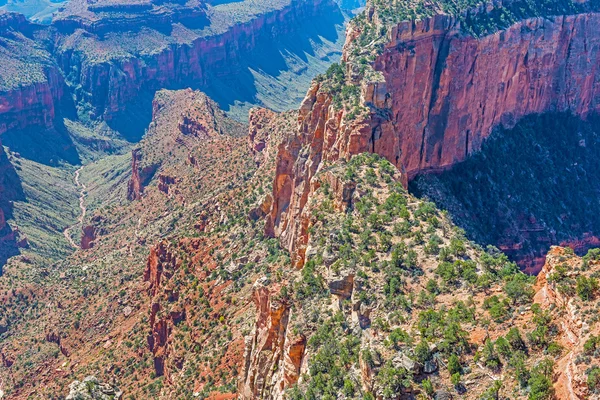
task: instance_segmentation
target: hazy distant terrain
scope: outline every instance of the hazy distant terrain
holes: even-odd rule
[[[53,14],[60,7],[66,3],[66,1],[38,0],[0,0],[0,8],[9,11],[21,13],[33,21],[46,24],[50,23]]]
[[[0,0],[0,9],[8,11],[21,13],[33,21],[39,23],[48,24],[51,22],[52,16],[58,9],[68,3],[68,0],[63,1],[57,0]],[[364,6],[366,0],[337,0],[341,8],[348,10],[353,10]],[[211,2],[212,5],[226,4],[232,2],[227,0],[220,0]]]

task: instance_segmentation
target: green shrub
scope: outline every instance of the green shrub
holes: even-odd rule
[[[577,295],[584,301],[588,301],[594,299],[595,293],[598,289],[598,282],[596,278],[588,278],[582,275],[577,278],[576,289]]]

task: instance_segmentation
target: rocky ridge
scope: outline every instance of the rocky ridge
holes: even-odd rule
[[[340,395],[342,389],[347,397],[387,399],[413,395],[454,397],[453,391],[462,398],[531,398],[535,395],[562,398],[586,398],[597,389],[590,367],[596,362],[593,344],[597,327],[592,311],[597,293],[597,263],[592,252],[582,260],[567,248],[553,248],[535,285],[496,250],[486,254],[476,247],[461,248],[460,229],[453,235],[443,216],[424,211],[429,205],[408,199],[406,207],[414,217],[435,225],[424,228],[425,239],[408,226],[410,242],[402,243],[401,227],[395,225],[392,208],[391,218],[378,215],[395,199],[393,186],[385,186],[386,176],[374,161],[365,163],[376,170],[373,176],[360,166],[370,156],[354,156],[345,168],[336,161],[317,173],[313,181],[315,192],[307,206],[309,239],[304,266],[284,289],[276,284],[268,291],[260,281],[254,287],[257,311],[255,334],[246,341],[246,362],[240,378],[241,398],[285,398],[302,398]],[[394,296],[394,264],[405,270],[399,297]],[[349,197],[329,182],[356,181]],[[437,261],[431,259],[433,243],[430,234],[442,243],[449,240],[446,250],[439,249]],[[488,274],[505,277],[487,287]],[[397,261],[396,249],[405,249],[403,261]],[[377,238],[369,246],[366,232],[373,232]],[[462,253],[452,262],[447,250]],[[309,345],[295,347],[296,336]],[[293,347],[303,351],[287,354],[284,349]],[[460,367],[451,367],[457,359],[449,353],[459,355]],[[281,323],[287,324],[286,335],[281,337]],[[406,379],[421,383],[420,389],[408,383]],[[372,192],[364,188],[369,180],[374,185]],[[369,256],[360,248],[361,244],[371,251]],[[391,263],[385,254],[391,245]],[[544,381],[537,387],[530,386],[536,380]],[[404,190],[396,183],[399,194]],[[395,226],[393,232],[384,226]],[[454,387],[446,386],[451,379]]]
[[[173,88],[202,87],[214,95],[223,94],[219,101],[230,106],[236,116],[245,119],[252,104],[265,103],[274,108],[285,109],[300,101],[314,71],[321,71],[340,54],[345,16],[334,1],[275,0],[264,2],[246,0],[238,2],[166,2],[70,2],[48,27],[29,22],[21,15],[2,11],[0,21],[0,130],[3,144],[16,154],[29,160],[66,171],[73,165],[91,162],[110,154],[135,150],[131,142],[139,141],[152,118],[152,100],[156,91],[165,87]],[[11,221],[13,226],[22,225],[28,235],[37,235],[40,231],[29,227],[31,217],[41,211],[13,214],[3,205],[3,214],[9,219],[25,215],[26,221]],[[140,198],[146,179],[153,178],[153,165],[143,165],[138,186],[131,187],[130,198]],[[163,174],[161,188],[167,192],[172,183],[172,176]],[[52,230],[61,230],[76,223],[65,213],[64,226]],[[277,61],[277,68],[268,68],[265,62]],[[322,19],[321,9],[329,10]],[[73,246],[61,243],[67,251]],[[47,252],[54,253],[54,246],[50,246]],[[0,203],[6,204],[10,199],[3,198]]]
[[[282,244],[294,254],[296,264],[301,266],[307,236],[305,219],[301,215],[310,196],[312,178],[326,163],[367,151],[380,154],[406,173],[405,182],[418,174],[450,168],[481,148],[481,144],[497,126],[512,127],[525,115],[556,111],[568,111],[583,118],[599,110],[594,87],[595,63],[586,61],[599,57],[587,45],[598,36],[595,32],[597,15],[593,3],[581,3],[588,13],[520,19],[498,31],[492,30],[477,37],[464,31],[478,27],[471,20],[480,15],[494,15],[495,7],[455,16],[438,10],[430,11],[431,16],[412,22],[388,22],[386,6],[373,1],[349,26],[342,65],[331,68],[327,74],[315,80],[301,108],[297,133],[280,151],[271,212],[267,233],[281,238]]]
[[[203,94],[187,91],[157,93],[153,125],[139,148],[147,162],[159,166],[138,200],[95,211],[91,217],[96,235],[93,248],[78,253],[27,290],[4,301],[9,310],[27,302],[33,314],[44,303],[44,314],[36,314],[41,333],[25,330],[20,324],[10,326],[12,334],[0,351],[11,367],[0,371],[13,398],[25,398],[36,389],[19,370],[30,358],[19,346],[41,340],[35,363],[41,366],[46,393],[65,393],[74,376],[86,376],[97,369],[100,381],[112,381],[128,395],[158,398],[177,396],[263,398],[335,397],[393,399],[397,394],[475,398],[498,395],[525,399],[529,393],[562,393],[563,389],[585,394],[597,389],[574,360],[588,356],[590,366],[598,363],[592,350],[577,350],[592,338],[597,324],[591,314],[598,288],[591,281],[598,266],[594,252],[582,260],[567,249],[553,249],[544,272],[535,284],[499,251],[473,245],[434,204],[414,198],[404,190],[405,174],[384,158],[369,153],[332,161],[315,173],[305,211],[308,237],[303,268],[298,270],[286,250],[262,234],[279,149],[285,137],[293,137],[299,114],[252,110],[247,137],[240,132],[240,124],[228,120]],[[561,308],[565,301],[580,309],[584,324],[574,346],[568,343],[579,322]],[[544,293],[560,290],[563,301]],[[172,177],[165,192],[163,175]]]

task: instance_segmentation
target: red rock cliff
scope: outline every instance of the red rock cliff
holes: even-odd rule
[[[41,28],[27,22],[22,14],[0,12],[0,40],[3,50],[0,54],[0,135],[10,130],[19,130],[29,127],[48,129],[52,127],[55,116],[56,107],[63,98],[65,87],[64,79],[49,53],[39,42],[36,37],[36,32]]]
[[[63,96],[64,83],[58,71],[52,69],[47,71],[47,80],[42,82],[35,82],[30,85],[16,89],[0,92],[0,134],[4,133],[10,130],[18,130],[32,127],[48,129],[52,128],[55,116],[55,105]]]
[[[502,125],[509,128],[525,115],[550,111],[568,111],[583,116],[600,108],[600,86],[593,84],[600,76],[597,66],[600,56],[599,14],[582,14],[548,19],[538,18],[526,20],[498,33],[478,39],[461,34],[458,23],[450,17],[440,16],[414,24],[401,24],[392,30],[391,38],[383,53],[375,62],[375,69],[383,73],[391,100],[392,122],[396,128],[399,139],[402,163],[411,177],[423,170],[446,168],[465,159],[468,154],[479,149],[482,143],[495,126]]]
[[[397,155],[399,151],[398,141],[392,125],[385,115],[373,114],[364,119],[345,120],[346,111],[336,109],[332,104],[332,97],[327,93],[320,92],[320,83],[313,83],[299,110],[298,133],[280,146],[277,159],[276,175],[273,187],[273,203],[270,214],[267,218],[266,234],[280,237],[282,244],[292,253],[295,266],[302,267],[304,260],[303,248],[308,241],[308,229],[309,215],[305,215],[304,210],[312,190],[311,183],[313,178],[323,162],[347,159],[354,155],[366,152],[376,152],[384,156],[401,170],[403,166]],[[386,101],[378,97],[377,93],[369,92],[373,94],[373,100],[383,105]],[[366,86],[362,92],[368,93],[372,86]]]
[[[147,338],[149,350],[152,352],[155,372],[157,376],[166,376],[169,380],[169,373],[170,363],[168,359],[170,352],[170,336],[174,325],[185,318],[185,311],[173,307],[170,312],[166,312],[161,302],[161,296],[165,295],[170,298],[178,298],[177,288],[170,287],[166,283],[174,273],[179,266],[177,259],[166,242],[160,242],[151,249],[144,274],[144,282],[148,282],[148,293],[152,299],[150,309],[150,332]]]
[[[256,323],[254,333],[246,338],[245,360],[239,376],[238,393],[240,399],[281,398],[284,390],[290,387],[298,381],[306,347],[306,338],[302,335],[295,335],[288,327],[291,312],[289,304],[276,298],[269,288],[260,281],[255,284],[253,298],[257,311]]]
[[[144,188],[142,183],[142,179],[140,175],[140,168],[139,164],[142,158],[141,151],[140,149],[133,149],[132,152],[132,157],[131,168],[132,170],[130,179],[128,183],[127,199],[131,201],[138,200],[141,198]]]
[[[359,33],[350,28],[344,56],[353,82],[361,85],[361,103],[371,111],[357,118],[346,118],[346,111],[335,109],[332,97],[315,81],[301,107],[297,134],[279,148],[271,212],[267,219],[266,233],[280,238],[282,245],[292,252],[296,265],[301,266],[304,261],[303,246],[308,240],[308,216],[302,214],[311,193],[311,180],[324,161],[331,161],[368,151],[380,154],[406,173],[409,178],[423,171],[443,169],[463,160],[470,153],[477,150],[496,125],[510,127],[527,114],[569,110],[584,117],[600,108],[600,86],[593,83],[600,78],[597,66],[600,55],[600,14],[590,13],[548,19],[536,18],[523,21],[493,35],[477,38],[462,33],[458,22],[449,16],[438,16],[415,23],[402,23],[392,29],[383,51],[372,65],[384,79],[355,79],[352,75],[352,45]]]

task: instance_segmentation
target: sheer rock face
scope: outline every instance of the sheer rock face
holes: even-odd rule
[[[60,73],[56,70],[51,69],[47,71],[46,81],[33,83],[25,87],[4,92],[0,92],[0,134],[12,130],[21,130],[30,127],[49,129],[53,127],[56,113],[55,108],[55,104],[63,97],[64,82]]]
[[[246,338],[246,349],[238,387],[239,398],[244,399],[269,398],[283,398],[283,391],[298,381],[306,346],[306,338],[302,335],[296,335],[288,329],[291,311],[288,304],[275,298],[267,286],[260,281],[255,284],[253,298],[257,311],[257,315],[254,333]]]
[[[391,39],[375,64],[375,69],[383,73],[391,100],[392,120],[399,138],[402,162],[410,177],[423,171],[447,168],[465,159],[470,153],[479,149],[494,127],[500,125],[510,128],[524,115],[554,111],[569,111],[584,117],[600,108],[600,88],[594,84],[600,77],[597,67],[600,56],[600,15],[595,13],[549,18],[535,18],[520,22],[499,33],[477,39],[460,33],[458,23],[452,18],[440,16],[414,24],[401,24],[392,30]]]
[[[600,77],[596,67],[600,60],[600,14],[591,13],[546,19],[536,18],[522,21],[501,32],[478,39],[460,32],[459,23],[451,17],[439,15],[416,23],[402,23],[391,30],[390,39],[373,65],[386,78],[381,81],[362,81],[361,102],[371,110],[366,116],[355,119],[344,118],[345,111],[334,109],[331,95],[322,90],[317,80],[311,87],[300,109],[297,134],[280,146],[273,189],[273,203],[265,230],[266,234],[279,237],[282,245],[292,252],[294,263],[299,267],[303,266],[305,246],[308,241],[308,216],[304,208],[312,193],[311,182],[317,171],[327,162],[348,158],[361,152],[373,152],[383,156],[403,171],[403,182],[421,172],[445,169],[463,160],[472,152],[477,151],[496,125],[512,127],[519,119],[528,114],[567,110],[583,117],[600,108],[600,86],[594,84]],[[347,62],[351,57],[348,50],[359,33],[350,28],[344,58]]]

